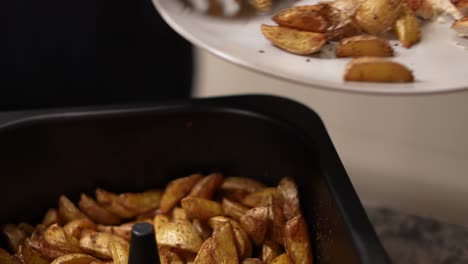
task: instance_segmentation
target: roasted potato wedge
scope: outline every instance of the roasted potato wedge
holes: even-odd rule
[[[86,218],[86,217],[74,204],[74,203],[69,200],[66,196],[62,195],[59,199],[59,212],[61,217],[67,222],[77,219]]]
[[[455,30],[460,37],[467,37],[468,39],[468,16],[456,21],[455,21],[451,27],[454,31]]]
[[[267,187],[263,184],[255,180],[249,178],[241,177],[227,177],[223,182],[220,188],[224,191],[241,191],[251,193],[265,188]]]
[[[214,229],[212,239],[213,237],[213,242],[215,250],[214,251],[214,255],[215,263],[220,264],[239,264],[239,259],[237,254],[237,250],[235,244],[234,234],[230,223],[227,222],[222,224]]]
[[[186,214],[189,219],[195,219],[195,218],[203,220],[207,220],[215,216],[223,215],[222,205],[218,202],[210,200],[194,197],[185,197],[181,202],[182,207]]]
[[[270,263],[277,257],[282,254],[281,246],[278,244],[270,240],[265,240],[262,246],[262,261],[266,263]]]
[[[326,33],[328,29],[331,25],[328,18],[330,12],[331,6],[326,3],[319,3],[321,4],[313,5],[296,6],[281,11],[272,17],[272,20],[281,26],[293,28],[306,31],[321,33]]]
[[[407,7],[409,8],[419,17],[427,20],[433,17],[434,13],[434,11],[432,7],[432,3],[428,0],[405,0],[404,2]]]
[[[189,195],[189,196],[207,199],[213,199],[214,196],[216,192],[220,187],[223,182],[224,178],[222,174],[218,173],[213,173],[203,178],[194,185]]]
[[[271,263],[272,264],[294,264],[286,253],[283,254],[275,258]]]
[[[327,37],[324,34],[297,30],[295,29],[279,26],[262,25],[261,29],[264,36],[274,45],[288,52],[300,55],[308,55],[319,51],[326,42]]]
[[[113,214],[103,207],[97,203],[94,199],[90,197],[85,194],[81,194],[79,205],[81,211],[85,213],[88,217],[96,223],[100,224],[109,225],[117,225],[122,221],[119,217]]]
[[[192,222],[193,225],[198,232],[202,239],[205,240],[212,236],[212,229],[206,221],[202,221],[198,219],[194,219]]]
[[[109,246],[114,264],[128,264],[129,254],[129,247],[126,246],[113,240],[109,240]]]
[[[382,58],[370,57],[363,57],[354,59],[347,64],[344,77],[344,80],[349,81],[372,82],[413,82],[414,78],[412,72],[407,68],[401,64],[396,62],[390,61]]]
[[[36,237],[32,237],[25,240],[25,246],[26,246],[32,249],[33,251],[38,253],[41,257],[46,259],[49,261],[51,261],[61,256],[72,253],[74,252],[65,251],[54,246],[53,246],[46,242],[44,238],[40,236],[34,236]]]
[[[252,193],[248,194],[242,201],[243,204],[248,206],[251,207],[259,207],[266,206],[267,204],[268,197],[272,195],[275,195],[277,191],[277,188],[271,187],[267,188],[265,188],[259,191]]]
[[[1,227],[1,233],[7,242],[9,247],[12,252],[17,252],[19,246],[23,243],[27,236],[26,232],[18,227],[19,226],[11,224],[7,224]]]
[[[173,251],[170,247],[164,246],[159,246],[159,253],[161,264],[185,264],[185,262],[183,258]]]
[[[300,206],[299,195],[298,187],[293,179],[289,177],[284,177],[280,182],[277,187],[278,191],[278,195],[283,211],[284,217],[285,215],[286,220],[290,220],[294,217],[303,214]]]
[[[285,224],[284,229],[284,236],[285,248],[288,255],[294,264],[312,264],[313,259],[312,254],[312,248],[309,236],[307,225],[304,218],[299,215],[290,220]]]
[[[5,250],[1,248],[0,249],[0,263],[3,264],[21,264],[21,262],[14,256],[9,253]]]
[[[452,0],[453,3],[460,13],[464,16],[468,16],[468,0]]]
[[[48,244],[57,248],[65,252],[76,253],[81,253],[82,251],[79,245],[79,241],[74,237],[66,233],[64,229],[57,224],[53,224],[46,229],[44,233],[44,239]]]
[[[413,45],[419,42],[421,38],[421,32],[419,23],[417,19],[412,10],[408,8],[404,8],[402,15],[395,21],[394,28],[396,34],[399,40],[405,48],[409,48]]]
[[[202,179],[203,176],[200,174],[194,174],[189,176],[171,181],[167,186],[165,190],[161,199],[160,205],[160,209],[162,213],[167,213],[171,211],[183,198],[189,194],[193,187],[198,181]]]
[[[94,256],[104,259],[112,259],[113,256],[111,251],[109,245],[111,241],[115,243],[120,243],[123,248],[129,248],[129,243],[122,238],[113,234],[101,232],[92,232],[82,237],[79,242],[79,246],[86,252]]]
[[[236,221],[240,221],[240,219],[245,213],[248,209],[248,208],[239,203],[230,200],[226,198],[223,198],[222,203],[222,208],[225,215],[231,217]]]
[[[248,3],[257,11],[264,12],[268,11],[272,8],[273,2],[273,0],[248,0]]]
[[[120,203],[120,198],[117,194],[107,191],[103,189],[97,189],[96,192],[96,198],[98,203],[103,207],[113,214],[120,217],[120,218],[127,219],[134,218],[137,214],[136,212],[132,211],[125,207]]]
[[[162,192],[158,190],[148,191],[140,193],[124,193],[119,196],[120,202],[124,207],[138,214],[142,214],[152,210],[158,208],[162,197]]]
[[[376,36],[370,35],[359,35],[343,39],[336,47],[336,57],[361,57],[365,56],[384,57],[389,57],[393,56],[394,52],[392,48],[387,40]]]
[[[96,224],[89,219],[87,218],[81,218],[83,219],[78,219],[68,222],[64,227],[64,231],[70,236],[72,236],[78,239],[81,237],[81,231],[85,229],[90,229],[94,230],[97,228]]]
[[[99,260],[89,255],[83,254],[75,253],[73,254],[68,254],[60,257],[54,260],[51,264],[89,264],[89,263],[94,261],[98,261]]]
[[[22,263],[27,264],[48,264],[51,262],[45,258],[44,258],[36,251],[32,249],[28,246],[25,244],[21,245],[18,250],[17,255],[17,256]],[[4,263],[2,262],[0,261],[0,263]]]
[[[212,238],[208,238],[202,245],[195,259],[193,264],[217,264],[214,258],[214,247]]]
[[[236,249],[237,249],[237,253],[240,259],[248,258],[252,256],[252,245],[248,235],[238,222],[233,219],[227,217],[221,216],[210,218],[209,222],[210,226],[214,229],[224,223],[228,222],[230,223],[234,233]]]
[[[154,217],[153,224],[155,231],[157,232],[166,224],[170,222],[170,218],[164,215],[160,214]]]
[[[42,219],[42,224],[46,226],[49,226],[56,223],[61,224],[61,218],[58,210],[53,208],[52,208],[48,210],[44,216],[43,221]]]
[[[245,259],[240,263],[243,264],[263,264],[265,263],[260,260],[261,259],[255,258],[247,258],[249,259]]]
[[[189,219],[185,210],[184,209],[184,208],[179,207],[175,207],[172,211],[172,215],[171,213],[172,219],[181,220],[187,220]]]
[[[195,228],[189,221],[185,220],[175,220],[174,222],[170,222],[162,226],[157,233],[157,241],[158,245],[171,247],[191,252],[196,254],[200,248],[203,242],[198,232]]]
[[[268,207],[269,211],[268,215],[269,219],[269,223],[268,230],[269,239],[281,245],[284,245],[283,238],[283,228],[286,221],[281,204],[280,198],[276,195],[269,198],[269,205]]]
[[[247,211],[245,215],[241,217],[240,222],[241,225],[246,232],[258,247],[261,245],[265,239],[268,225],[268,214],[269,210],[268,207],[257,207],[251,209]]]
[[[373,35],[379,35],[387,31],[391,28],[395,21],[399,16],[402,10],[402,0],[363,0],[356,12],[355,19],[360,28],[366,32]]]

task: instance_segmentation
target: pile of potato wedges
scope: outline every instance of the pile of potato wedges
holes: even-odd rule
[[[394,56],[393,48],[385,37],[391,32],[396,36],[403,47],[410,48],[421,40],[421,21],[429,20],[439,13],[448,13],[458,20],[451,27],[462,36],[468,35],[467,17],[461,18],[468,13],[468,1],[464,0],[397,0],[337,0],[332,2],[323,2],[313,5],[296,6],[280,11],[271,18],[277,25],[262,25],[261,30],[264,36],[274,45],[288,52],[300,55],[308,55],[318,52],[327,42],[334,43],[336,58],[349,57],[353,58],[346,66],[344,77],[344,81],[393,82],[414,82],[413,72],[403,65],[385,58]],[[438,6],[442,2],[446,5]]]
[[[161,264],[183,264],[187,263],[204,264],[311,264],[313,260],[311,241],[309,237],[308,226],[302,214],[297,186],[293,179],[288,177],[283,178],[276,187],[268,187],[261,183],[252,179],[241,177],[225,177],[218,172],[207,175],[195,174],[173,180],[162,190],[150,190],[140,193],[124,193],[118,194],[101,189],[97,189],[94,196],[82,194],[78,202],[74,203],[64,195],[60,196],[57,208],[51,208],[45,214],[41,223],[35,226],[25,223],[3,225],[0,231],[9,248],[0,249],[0,264],[128,264],[129,244],[133,224],[140,222],[148,222],[154,226]]]

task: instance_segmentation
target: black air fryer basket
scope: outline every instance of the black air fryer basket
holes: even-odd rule
[[[49,207],[55,207],[60,194],[65,194],[77,202],[79,193],[94,191],[98,186],[115,192],[138,191],[156,187],[164,187],[169,180],[196,172],[208,173],[218,171],[228,176],[242,176],[251,177],[270,185],[276,185],[283,176],[293,176],[299,185],[302,205],[314,245],[315,264],[385,264],[390,262],[356,194],[323,124],[317,114],[304,106],[286,99],[269,96],[234,96],[167,103],[147,106],[52,111],[18,114],[16,119],[0,125],[0,161],[2,188],[0,194],[0,223],[27,221],[38,222]]]

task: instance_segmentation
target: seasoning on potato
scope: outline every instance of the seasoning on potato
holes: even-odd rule
[[[281,180],[277,187],[270,187],[252,179],[240,177],[225,177],[219,173],[214,173],[207,176],[196,174],[174,180],[168,184],[166,190],[156,191],[150,190],[139,193],[114,193],[101,189],[96,190],[95,197],[86,194],[82,194],[77,206],[65,196],[60,197],[58,210],[52,208],[46,213],[43,222],[35,227],[25,223],[4,225],[2,231],[10,245],[9,252],[0,248],[0,263],[4,264],[127,264],[129,254],[129,243],[133,225],[139,222],[148,222],[154,225],[161,264],[216,264],[309,263],[312,253],[305,220],[302,216],[297,186],[292,178],[287,177]]]

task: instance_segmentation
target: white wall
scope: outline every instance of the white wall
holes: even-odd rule
[[[197,63],[196,96],[211,96],[254,93],[271,94],[287,97],[302,102],[318,112],[325,124],[343,162],[362,200],[366,203],[387,206],[412,213],[429,216],[454,223],[468,225],[468,92],[433,96],[393,97],[347,94],[315,89],[282,81],[258,74],[220,60],[205,52],[197,51]]]

